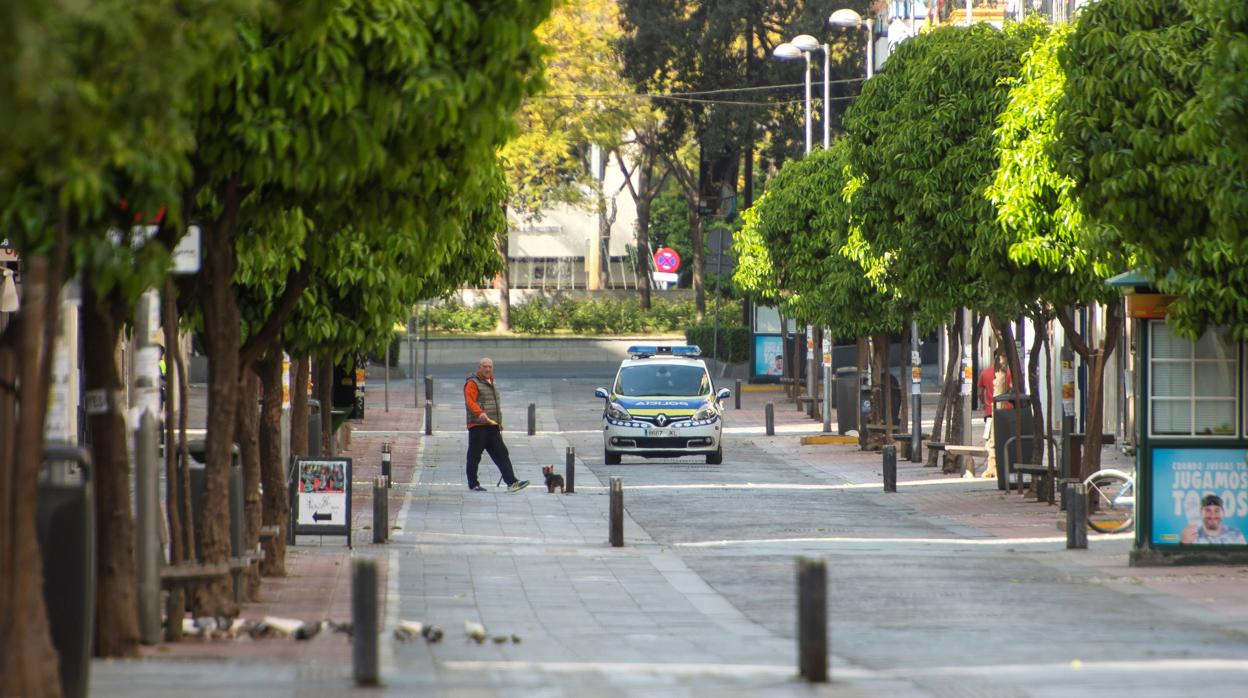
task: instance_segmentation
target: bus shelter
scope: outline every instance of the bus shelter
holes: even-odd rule
[[[1138,444],[1136,455],[1136,531],[1130,562],[1134,565],[1224,563],[1241,564],[1248,562],[1248,419],[1244,396],[1248,391],[1248,353],[1245,342],[1234,340],[1224,328],[1211,328],[1194,341],[1174,333],[1163,318],[1169,297],[1145,291],[1127,294],[1127,315],[1136,325],[1136,397]]]

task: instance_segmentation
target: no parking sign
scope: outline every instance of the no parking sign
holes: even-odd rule
[[[679,268],[680,264],[680,257],[676,251],[669,247],[662,247],[655,251],[654,256],[654,260],[656,268],[659,272],[670,273],[676,272]]]

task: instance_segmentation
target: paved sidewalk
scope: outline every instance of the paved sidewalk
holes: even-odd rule
[[[588,469],[578,469],[575,496],[548,496],[541,484],[539,466],[553,463],[561,473],[567,441],[557,432],[507,440],[519,474],[534,484],[515,496],[492,486],[497,474],[487,456],[480,477],[491,491],[471,494],[463,484],[463,430],[450,430],[451,416],[432,437],[423,437],[424,412],[392,394],[388,413],[382,408],[380,391],[370,391],[366,419],[355,426],[346,455],[354,458],[353,551],[341,537],[302,537],[288,552],[286,579],[264,578],[260,601],[243,604],[242,617],[253,620],[268,616],[342,622],[350,619],[351,562],[366,557],[378,560],[385,597],[381,652],[387,692],[504,695],[520,692],[538,695],[703,695],[793,693],[911,695],[913,686],[865,671],[855,686],[813,688],[794,681],[795,644],[750,620],[685,565],[678,547],[660,546],[628,518],[625,525],[626,548],[610,549],[606,543],[608,499],[603,483]],[[745,439],[818,475],[816,487],[874,490],[882,501],[926,514],[957,540],[1007,540],[1013,545],[1064,540],[1058,508],[995,489],[995,481],[959,479],[905,460],[898,464],[899,493],[882,493],[881,455],[846,444],[800,445],[801,436],[820,432],[822,426],[796,410],[779,391],[745,391],[740,411],[729,406],[729,439]],[[351,645],[346,635],[326,630],[310,640],[188,640],[144,649],[144,662],[97,662],[93,668],[94,695],[164,695],[170,681],[195,682],[195,695],[234,695],[243,690],[265,695],[341,695],[351,692]],[[1248,573],[1240,568],[1128,568],[1125,537],[1094,537],[1093,551],[1065,553],[1064,563],[1142,585],[1148,593],[1179,599],[1238,624],[1248,618]],[[380,473],[382,442],[392,444],[395,487],[388,494],[392,544],[372,545],[372,479]],[[401,619],[439,624],[446,636],[442,643],[398,642],[390,633]],[[491,636],[481,645],[465,640],[463,621],[482,622]],[[763,418],[766,403],[775,402],[776,437],[764,435]],[[1130,459],[1108,446],[1104,462],[1130,467]],[[550,689],[542,677],[560,674],[562,689]],[[168,658],[211,662],[156,662]],[[856,671],[838,661],[839,671]]]

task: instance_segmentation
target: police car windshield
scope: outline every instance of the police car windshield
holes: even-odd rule
[[[711,390],[709,377],[703,367],[665,364],[642,364],[623,367],[618,374],[614,392],[619,395],[632,397],[655,396],[693,396],[709,394]]]

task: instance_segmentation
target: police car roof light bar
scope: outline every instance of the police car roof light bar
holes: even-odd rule
[[[669,346],[647,345],[631,345],[627,351],[632,358],[646,358],[658,355],[665,355],[689,357],[696,357],[701,355],[700,347],[694,345],[675,345]]]

